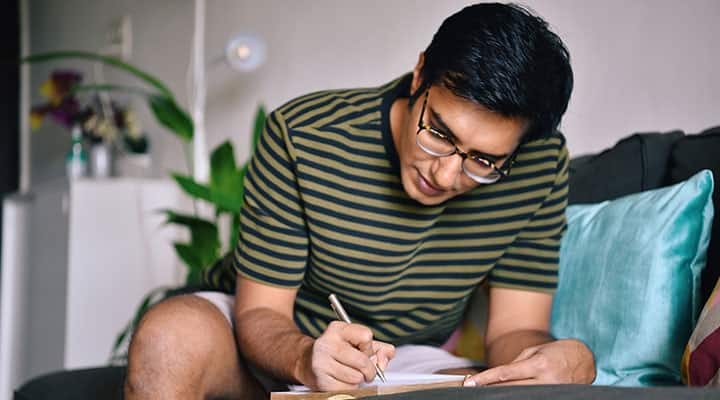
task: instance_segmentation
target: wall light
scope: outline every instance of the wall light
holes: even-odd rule
[[[263,64],[266,58],[266,46],[263,40],[258,36],[248,33],[241,33],[235,35],[228,40],[225,51],[225,57],[228,64],[234,69],[245,72],[255,70]]]

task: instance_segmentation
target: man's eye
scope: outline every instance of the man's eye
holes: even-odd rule
[[[449,138],[445,135],[439,132],[434,129],[430,129],[430,132],[435,136],[440,139],[450,142]]]

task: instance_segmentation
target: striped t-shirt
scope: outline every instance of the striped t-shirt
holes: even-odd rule
[[[335,317],[326,297],[335,292],[354,321],[370,327],[377,339],[398,345],[408,343],[441,344],[458,324],[473,289],[486,278],[491,286],[550,292],[556,287],[560,238],[565,226],[568,156],[564,139],[560,133],[523,144],[509,178],[480,187],[436,206],[425,206],[409,198],[402,187],[397,156],[390,130],[389,113],[392,102],[409,91],[409,75],[381,87],[317,92],[291,101],[270,114],[246,177],[239,241],[235,251],[235,268],[243,277],[279,287],[299,287],[294,310],[294,321],[303,332],[317,338]]]

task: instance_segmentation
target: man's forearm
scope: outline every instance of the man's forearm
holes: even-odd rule
[[[254,365],[268,372],[275,377],[283,381],[307,384],[305,366],[309,364],[314,339],[302,333],[291,319],[273,310],[265,308],[259,308],[245,312],[238,316],[235,329],[239,347],[244,358]]]
[[[518,331],[510,332],[499,337],[487,344],[486,349],[488,366],[492,367],[509,363],[515,359],[524,349],[534,346],[549,342],[554,340],[547,332],[532,330],[520,330]]]

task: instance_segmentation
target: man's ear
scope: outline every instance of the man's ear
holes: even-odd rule
[[[413,78],[411,84],[410,93],[413,94],[419,89],[422,82],[421,72],[424,62],[424,52],[421,52],[419,55],[417,64],[413,70]]]

